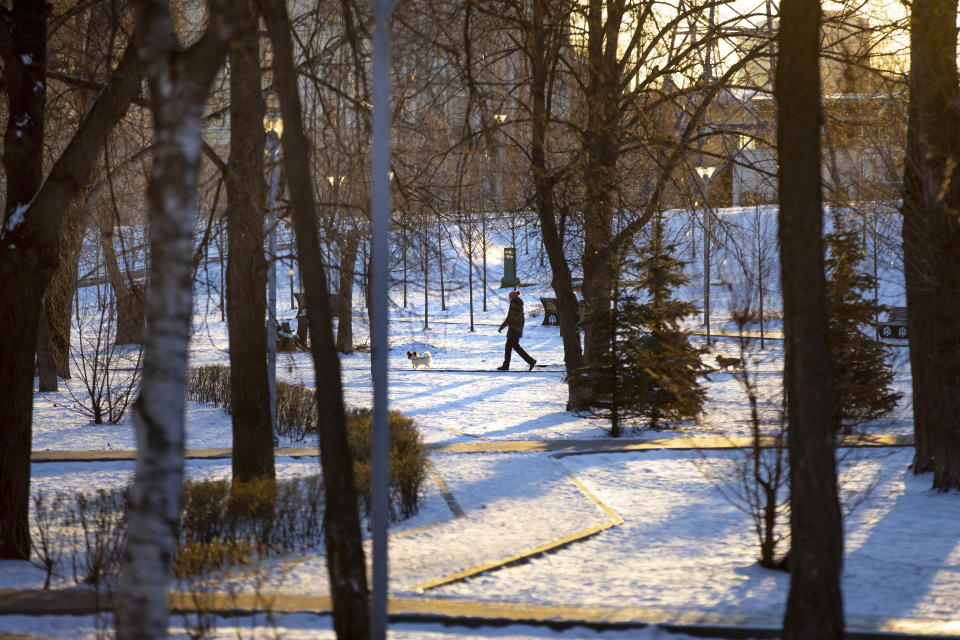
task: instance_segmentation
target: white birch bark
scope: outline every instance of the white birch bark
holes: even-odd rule
[[[154,0],[140,0],[134,3],[140,60],[149,84],[155,137],[153,165],[147,195],[151,253],[148,297],[146,303],[147,331],[144,348],[144,368],[141,392],[133,408],[137,447],[136,471],[128,508],[128,540],[120,578],[117,603],[117,638],[165,638],[168,625],[167,589],[171,578],[183,480],[184,426],[184,390],[187,368],[187,348],[192,310],[191,268],[192,264],[192,233],[196,212],[196,185],[201,145],[202,112],[212,79],[221,64],[235,24],[225,1],[211,2],[208,32],[191,48],[181,52],[167,3]]]

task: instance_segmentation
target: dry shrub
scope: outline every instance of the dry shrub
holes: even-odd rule
[[[281,555],[315,546],[322,541],[322,483],[318,475],[279,481],[268,478],[233,484],[225,480],[190,481],[185,484],[181,521],[181,530],[176,559],[176,572],[179,577],[211,573],[224,567],[249,563],[254,556]]]
[[[194,401],[209,404],[224,408],[228,414],[231,410],[231,387],[229,367],[220,365],[205,365],[200,367],[192,368],[188,373],[186,385],[187,398]]]
[[[78,492],[67,519],[67,526],[71,529],[74,549],[82,549],[83,553],[72,553],[74,579],[78,584],[83,583],[95,585],[118,576],[122,562],[122,555],[126,545],[126,492],[122,490],[100,490],[90,494]]]
[[[419,507],[420,490],[427,474],[426,450],[414,421],[396,412],[390,412],[389,416],[391,445],[390,450],[390,507],[392,517],[406,518],[416,513]],[[354,464],[355,484],[369,514],[371,504],[371,412],[367,410],[353,410],[347,416],[348,442]]]
[[[297,442],[302,442],[308,434],[317,434],[318,425],[316,396],[315,392],[303,386],[277,381],[277,423],[275,431],[278,436],[289,438]]]
[[[416,513],[419,507],[419,494],[426,475],[426,453],[417,426],[413,420],[391,411],[390,416],[391,447],[390,460],[391,473],[390,488],[391,515],[395,518],[406,518]],[[299,442],[318,433],[319,423],[315,391],[300,385],[277,381],[277,421],[274,434]],[[368,513],[371,505],[370,484],[370,410],[362,409],[349,412],[347,418],[348,439],[353,460],[356,486]],[[188,377],[188,397],[195,401],[212,403],[229,411],[230,377],[228,367],[212,365],[192,369]],[[215,519],[215,514],[199,514],[198,518]]]
[[[38,492],[33,495],[34,513],[34,529],[31,533],[33,552],[37,556],[34,563],[46,572],[45,589],[50,587],[54,577],[72,578],[74,583],[93,585],[99,594],[101,587],[110,592],[119,573],[126,542],[126,493],[124,489],[100,490],[89,493],[81,491],[72,494],[60,491],[49,494]]]

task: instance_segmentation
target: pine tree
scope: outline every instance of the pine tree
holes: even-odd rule
[[[639,277],[637,289],[646,301],[640,302],[637,296],[621,295],[619,286],[615,289],[610,352],[595,368],[592,401],[595,413],[611,420],[611,435],[620,436],[620,423],[627,418],[645,418],[651,429],[665,428],[670,422],[694,419],[701,415],[705,394],[696,378],[702,367],[700,359],[703,350],[690,345],[689,333],[680,326],[681,319],[697,311],[691,302],[672,299],[673,293],[686,282],[682,262],[675,257],[675,246],[664,244],[662,222],[659,216],[654,222],[650,241],[641,251],[641,256],[620,271],[635,271]]]
[[[826,266],[829,322],[828,340],[831,357],[833,378],[833,416],[835,432],[849,435],[860,424],[883,417],[894,409],[901,395],[891,390],[894,373],[886,358],[886,349],[869,332],[882,307],[867,295],[876,285],[872,275],[858,268],[863,255],[856,233],[847,228],[843,220],[836,216],[834,222],[835,231],[825,236],[827,249]]]

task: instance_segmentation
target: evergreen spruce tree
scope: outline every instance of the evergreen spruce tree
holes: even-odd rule
[[[654,222],[650,240],[641,250],[641,257],[620,271],[635,271],[639,278],[637,289],[646,302],[640,302],[636,296],[622,295],[618,284],[614,294],[615,313],[611,314],[613,326],[610,353],[594,371],[591,403],[596,414],[611,419],[611,435],[620,436],[622,421],[629,418],[645,418],[651,429],[665,428],[670,422],[694,419],[701,415],[705,394],[697,379],[702,367],[700,358],[703,351],[690,344],[689,333],[680,326],[681,319],[696,312],[693,303],[674,299],[673,293],[686,282],[682,262],[675,257],[675,246],[664,244],[662,222],[659,215]]]
[[[885,347],[872,336],[872,327],[882,307],[866,295],[876,286],[874,277],[858,268],[863,255],[857,235],[846,226],[838,214],[834,220],[834,231],[826,236],[827,255],[825,262],[826,267],[829,321],[828,340],[832,363],[833,385],[832,401],[835,433],[852,434],[859,424],[885,416],[894,409],[901,395],[891,390],[894,373],[887,360]]]

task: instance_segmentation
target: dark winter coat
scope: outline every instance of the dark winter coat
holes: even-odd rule
[[[509,327],[508,332],[516,333],[518,339],[522,336],[524,323],[523,300],[518,296],[511,300],[506,318],[500,327],[500,331],[505,327]]]

